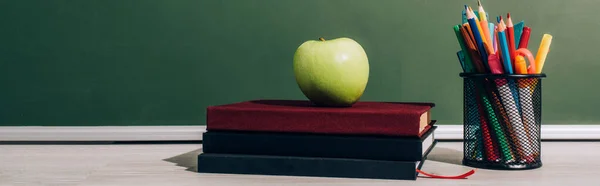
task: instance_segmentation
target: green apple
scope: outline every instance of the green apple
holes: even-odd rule
[[[293,62],[293,68],[296,81],[303,94],[311,101],[315,104],[320,106],[341,107],[347,107],[351,106],[358,101],[363,94],[367,84],[369,76],[369,63],[366,53],[360,44],[349,38],[339,38],[330,40],[320,39],[307,41],[298,47],[294,55]]]

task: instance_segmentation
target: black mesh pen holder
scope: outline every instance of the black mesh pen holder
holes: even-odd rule
[[[542,78],[546,77],[545,74],[482,74],[463,73],[459,74],[463,78],[464,104],[464,126],[463,165],[479,168],[513,170],[538,168],[542,166],[541,157],[541,142],[540,138],[541,126],[541,93]]]

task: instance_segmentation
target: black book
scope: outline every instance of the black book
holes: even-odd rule
[[[421,161],[400,161],[378,160],[354,159],[338,158],[305,157],[283,156],[249,155],[237,154],[227,154],[203,153],[198,156],[198,173],[205,173],[240,174],[267,175],[303,176],[320,177],[360,178],[371,179],[416,180],[418,173],[415,169],[420,169],[426,158]],[[425,157],[429,152],[431,151],[427,151]],[[435,146],[435,141],[432,146]]]
[[[250,132],[220,131],[208,131],[203,134],[203,152],[207,153],[230,154],[259,155],[282,156],[312,157],[327,158],[342,158],[399,161],[422,161],[426,151],[432,147],[435,141],[434,132],[437,126],[432,126],[421,138],[415,137],[368,136],[346,135],[333,135],[297,133],[272,133]]]

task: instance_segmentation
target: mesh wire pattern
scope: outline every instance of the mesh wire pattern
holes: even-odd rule
[[[541,89],[543,74],[516,75],[502,74],[472,74],[460,73],[463,80],[464,101],[463,106],[464,133],[463,164],[473,167],[492,169],[529,169],[541,167],[541,142],[540,138],[542,93]]]

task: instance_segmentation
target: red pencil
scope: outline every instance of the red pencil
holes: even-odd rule
[[[510,13],[508,13],[507,16],[507,40],[509,51],[509,53],[511,61],[511,64],[514,68],[515,56],[514,52],[515,54],[516,49],[515,45],[514,32],[513,24],[510,15]]]
[[[520,39],[519,46],[518,48],[527,48],[529,39],[530,37],[530,32],[531,28],[526,26],[523,29],[522,35]]]

